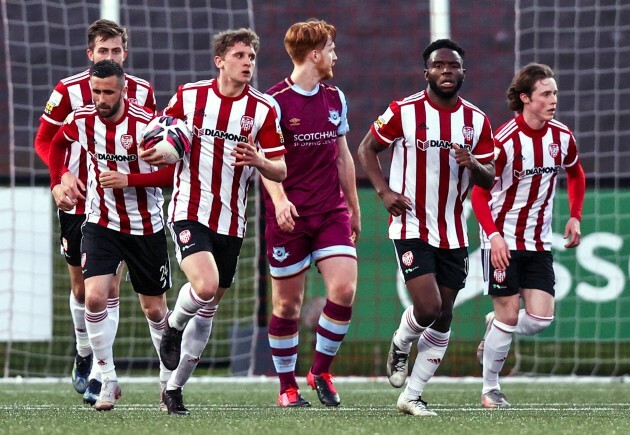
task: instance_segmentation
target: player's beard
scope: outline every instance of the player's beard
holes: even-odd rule
[[[334,75],[332,68],[332,65],[331,67],[323,66],[323,62],[317,64],[316,67],[320,77],[320,80],[327,80],[331,79]]]
[[[118,111],[120,108],[122,98],[116,102],[110,110],[108,106],[97,106],[97,110],[100,117],[106,119],[113,117]]]
[[[435,94],[440,98],[445,99],[449,99],[456,95],[461,87],[463,83],[463,77],[459,77],[456,81],[454,87],[447,91],[442,90],[435,79],[429,76],[428,82],[430,87]]]

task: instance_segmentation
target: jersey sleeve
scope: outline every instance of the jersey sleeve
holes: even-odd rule
[[[78,139],[78,131],[75,121],[74,123],[73,111],[66,119],[61,127],[54,136],[50,145],[50,149],[48,157],[48,163],[52,188],[61,182],[61,177],[67,170],[64,166],[64,161],[67,148],[71,146],[72,143]]]
[[[484,121],[481,133],[478,141],[473,151],[473,154],[478,161],[483,164],[491,162],[494,160],[494,139],[490,123],[488,117],[484,115]]]
[[[386,146],[390,145],[398,138],[403,136],[402,121],[400,107],[397,102],[392,102],[384,113],[380,115],[370,128],[370,130],[374,137],[382,144]]]
[[[569,140],[565,157],[564,158],[562,164],[563,167],[568,168],[574,165],[578,162],[579,157],[576,142],[574,137],[571,133]]]
[[[40,118],[40,121],[44,121],[57,126],[61,126],[66,118],[73,110],[68,91],[66,87],[60,80],[49,97],[44,109],[44,112]]]
[[[476,217],[487,237],[494,233],[498,232],[498,230],[492,216],[489,204],[491,197],[491,191],[475,185],[472,190],[471,197],[471,204]]]
[[[348,116],[348,107],[346,98],[344,93],[338,88],[337,89],[341,101],[342,107],[342,111],[340,117],[340,123],[337,132],[339,136],[347,134],[350,130],[347,116]]]
[[[180,85],[176,93],[170,100],[167,106],[163,111],[163,115],[171,116],[180,119],[185,120],[185,115],[183,105],[183,99],[182,95],[183,91],[183,85]]]
[[[262,126],[258,132],[255,139],[258,143],[260,147],[267,158],[272,158],[281,156],[285,154],[286,150],[284,146],[284,141],[279,122],[274,108],[271,107],[266,116]]]
[[[175,167],[174,163],[173,165],[169,165],[159,170],[148,173],[131,173],[127,175],[127,179],[129,187],[169,187],[173,186],[173,182]]]
[[[37,132],[36,137],[34,143],[35,150],[37,154],[44,163],[48,166],[48,160],[50,149],[50,145],[53,138],[60,127],[45,121],[41,119],[39,128]]]

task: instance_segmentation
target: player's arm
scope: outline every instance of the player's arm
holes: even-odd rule
[[[361,218],[360,209],[356,185],[356,177],[354,161],[348,147],[346,136],[344,135],[337,138],[338,149],[337,166],[340,184],[346,200],[350,214],[352,236],[353,242],[357,243],[361,230]]]
[[[69,211],[78,203],[77,198],[84,199],[81,189],[85,192],[85,187],[82,182],[69,172],[64,166],[64,162],[66,151],[71,145],[73,141],[65,135],[64,130],[63,126],[55,135],[50,145],[50,150],[48,158],[48,162],[51,181],[51,188],[53,196],[58,207],[64,211]]]
[[[469,149],[462,147],[455,143],[452,143],[452,147],[456,151],[454,156],[459,166],[468,168],[471,172],[471,184],[487,189],[493,188],[492,187],[495,175],[494,161],[481,164],[477,159],[470,151]]]
[[[383,174],[377,154],[387,148],[379,142],[370,129],[360,144],[358,152],[359,160],[373,186],[388,212],[394,216],[399,216],[407,210],[411,210],[411,200],[405,196],[391,190]]]
[[[59,130],[59,126],[51,124],[43,120],[40,120],[40,125],[37,132],[34,144],[35,150],[37,154],[44,163],[48,166],[48,160],[50,149],[50,144],[57,131]]]
[[[471,195],[471,202],[473,210],[484,232],[487,236],[490,242],[491,248],[491,262],[494,268],[503,270],[508,267],[511,256],[508,246],[501,234],[498,230],[492,216],[489,204],[491,197],[491,191],[478,186],[474,186]]]
[[[565,227],[564,238],[568,240],[564,248],[570,248],[578,246],[581,241],[581,233],[580,224],[582,216],[582,211],[585,194],[586,183],[585,182],[585,174],[582,165],[578,159],[575,164],[566,168],[567,176],[567,187],[570,211],[570,218]]]
[[[269,195],[274,205],[276,218],[278,225],[282,231],[289,232],[293,231],[295,224],[295,218],[300,217],[295,206],[288,198],[284,189],[282,183],[273,181],[268,179],[263,176],[262,179],[263,184]]]
[[[171,187],[173,184],[173,180],[175,165],[168,165],[158,170],[147,173],[141,173],[125,174],[115,171],[110,171],[102,172],[99,177],[99,184],[104,188],[148,187]]]
[[[286,177],[287,173],[286,164],[283,156],[279,156],[270,158],[265,157],[263,149],[259,151],[254,143],[253,135],[248,135],[248,142],[238,142],[231,154],[236,159],[231,165],[236,167],[249,166],[257,168],[263,177],[276,182],[282,182]]]

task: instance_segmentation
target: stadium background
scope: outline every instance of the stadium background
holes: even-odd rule
[[[630,68],[629,8],[614,0],[570,2],[521,1],[489,0],[481,7],[472,1],[451,0],[451,37],[465,47],[467,76],[461,95],[485,111],[496,128],[512,116],[505,103],[505,92],[516,66],[532,61],[546,62],[556,70],[561,91],[558,118],[575,129],[589,183],[583,233],[618,235],[620,247],[599,245],[592,249],[622,272],[621,292],[613,299],[587,303],[575,293],[582,283],[601,289],[611,285],[611,279],[588,267],[589,255],[582,259],[574,252],[555,251],[567,294],[559,303],[555,326],[535,340],[519,339],[506,371],[537,373],[619,375],[630,372],[629,292],[624,283],[628,273],[628,237],[622,222],[628,218],[626,190],[630,152],[622,146],[629,138],[627,84]],[[129,53],[124,69],[153,83],[159,108],[163,108],[180,83],[214,77],[210,42],[212,34],[229,27],[253,26],[262,39],[255,85],[263,91],[289,74],[292,66],[281,42],[290,23],[312,17],[322,18],[337,26],[337,62],[332,82],[345,92],[350,105],[348,142],[355,157],[357,146],[369,127],[391,100],[404,97],[424,87],[421,51],[430,41],[429,2],[364,1],[359,5],[351,0],[286,1],[191,1],[181,8],[176,1],[123,0],[119,22],[130,30]],[[0,57],[0,180],[3,186],[46,186],[47,171],[33,151],[32,142],[42,109],[56,81],[87,67],[85,30],[99,15],[98,1],[3,1]],[[338,374],[383,375],[389,338],[402,312],[392,248],[386,237],[386,214],[357,164],[363,222],[359,253],[360,278],[353,325],[333,369]],[[246,247],[239,271],[239,299],[223,301],[200,374],[243,373],[252,368],[251,354],[258,372],[268,372],[270,360],[264,349],[268,300],[263,256],[254,259],[255,239]],[[0,356],[5,375],[61,375],[69,372],[73,351],[72,332],[67,307],[67,281],[63,259],[54,255],[53,341],[0,343]],[[456,310],[452,342],[438,375],[479,375],[473,351],[483,332],[483,315],[491,308],[488,300],[478,294],[480,283],[473,277],[476,287]],[[121,323],[116,344],[117,365],[133,373],[156,370],[147,328],[129,284],[122,288]],[[305,371],[310,360],[309,346],[314,338],[307,320],[302,323],[300,370]],[[310,271],[306,304],[315,306],[323,291],[317,272]],[[561,191],[558,196],[554,233],[561,233],[567,216],[565,194]],[[469,221],[472,255],[477,251],[476,224],[473,217]],[[257,352],[251,353],[251,338],[259,335]],[[171,301],[183,278],[177,274]],[[50,215],[53,228],[57,228],[55,215]],[[265,224],[254,220],[249,227]],[[249,314],[256,307],[254,321]]]

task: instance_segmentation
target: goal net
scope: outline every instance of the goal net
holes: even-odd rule
[[[574,129],[587,179],[587,196],[582,224],[583,241],[576,250],[563,250],[564,241],[559,237],[553,242],[556,277],[556,320],[546,332],[534,337],[516,337],[514,373],[537,373],[595,375],[622,375],[628,373],[630,361],[630,295],[627,282],[629,269],[630,235],[627,224],[630,220],[630,149],[627,145],[630,139],[630,60],[630,3],[620,0],[600,0],[571,2],[560,0],[517,0],[516,5],[516,69],[530,62],[546,63],[554,69],[559,88],[557,119]],[[554,233],[561,236],[569,216],[564,193],[557,199],[554,214]]]
[[[533,61],[548,63],[556,71],[560,90],[558,119],[574,129],[589,182],[582,225],[583,241],[578,249],[564,250],[562,236],[568,215],[564,178],[560,184],[554,218],[554,255],[557,284],[557,308],[554,324],[536,337],[517,337],[505,373],[622,375],[630,373],[630,236],[626,222],[630,221],[630,122],[630,25],[630,3],[620,0],[487,0],[481,8],[475,1],[450,0],[450,34],[466,51],[466,78],[461,95],[486,112],[495,128],[513,116],[505,102],[505,91],[516,68]],[[75,349],[67,304],[69,285],[64,259],[58,255],[57,222],[47,185],[48,173],[33,151],[33,139],[43,107],[56,81],[87,67],[85,30],[99,15],[98,0],[0,0],[3,39],[0,45],[0,341],[0,360],[5,376],[67,376]],[[289,24],[315,16],[337,25],[335,76],[329,81],[343,89],[349,104],[349,145],[353,154],[368,129],[389,102],[413,94],[425,86],[421,53],[430,40],[430,3],[387,0],[342,0],[266,1],[236,0],[174,1],[125,0],[120,10],[120,23],[130,29],[129,56],[124,65],[129,72],[153,82],[160,108],[164,106],[179,84],[215,75],[210,46],[210,35],[229,27],[254,26],[262,41],[257,63],[259,89],[263,91],[290,74],[292,66],[282,42]],[[357,162],[357,175],[363,220],[358,250],[359,278],[352,323],[332,370],[338,375],[384,375],[386,354],[392,335],[410,298],[404,285],[397,285],[397,268],[392,245],[387,236],[387,213]],[[250,372],[257,325],[266,322],[264,287],[265,258],[257,244],[261,222],[253,197],[248,215],[250,222],[236,281],[219,308],[212,337],[197,374]],[[477,224],[469,208],[470,272],[466,287],[457,297],[449,351],[437,375],[465,376],[481,374],[474,353],[484,330],[483,320],[493,303],[483,294]],[[114,351],[119,369],[130,374],[155,373],[155,357],[144,317],[129,283],[124,283],[121,293],[121,323]],[[297,373],[306,374],[312,360],[315,321],[325,292],[321,276],[314,267],[307,275]],[[174,260],[174,289],[168,293],[171,307],[183,278]],[[381,153],[387,171],[387,153]],[[272,360],[264,355],[257,362]]]
[[[68,309],[69,281],[65,260],[59,253],[58,223],[48,185],[48,171],[34,152],[33,141],[45,103],[57,82],[86,68],[90,64],[85,52],[87,45],[86,29],[100,16],[99,1],[35,1],[1,0],[3,43],[0,52],[3,78],[0,82],[0,155],[0,241],[0,356],[4,376],[69,376],[75,351],[73,329]],[[164,108],[180,84],[215,76],[211,39],[213,35],[227,28],[253,27],[251,1],[244,0],[179,2],[171,1],[127,0],[121,9],[119,23],[129,31],[129,55],[125,63],[125,70],[151,82],[156,92],[158,108]],[[258,295],[257,186],[252,186],[248,213],[250,224],[240,259],[237,279],[222,301],[214,321],[212,336],[196,373],[247,373],[251,368],[252,348],[257,326]],[[121,286],[120,323],[114,349],[115,359],[119,373],[137,375],[157,373],[157,360],[146,321],[130,283],[125,281]],[[173,307],[179,288],[186,280],[172,256],[173,289],[168,292],[169,307]]]

